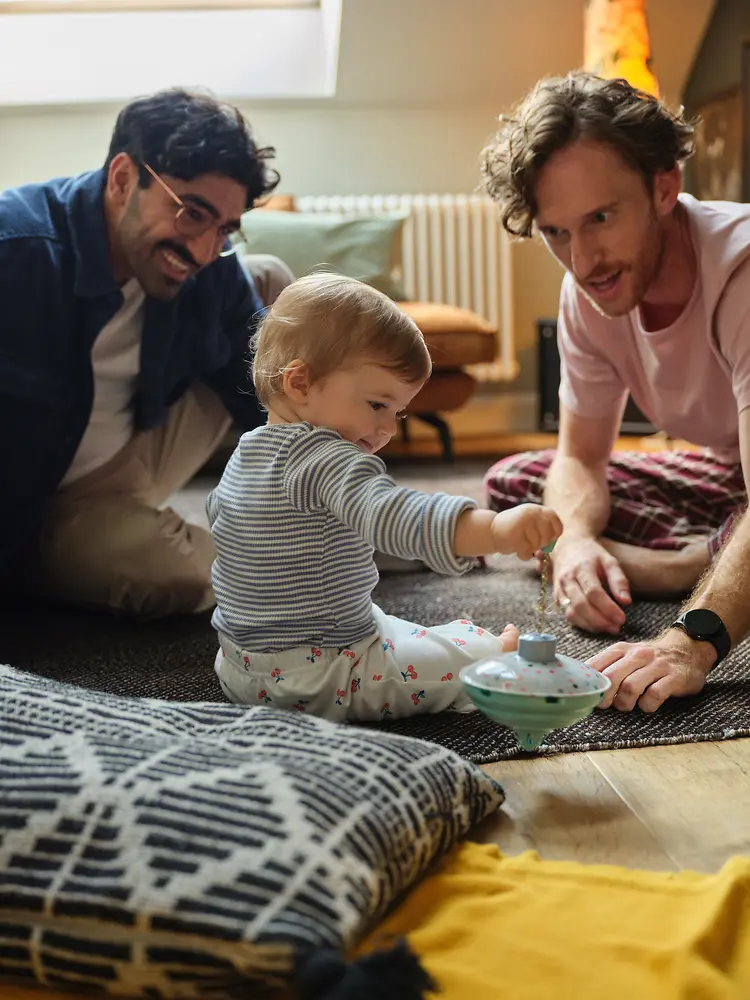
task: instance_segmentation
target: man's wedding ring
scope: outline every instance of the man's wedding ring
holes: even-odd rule
[[[558,603],[560,608],[564,610],[572,603],[570,598],[566,597],[562,597]]]

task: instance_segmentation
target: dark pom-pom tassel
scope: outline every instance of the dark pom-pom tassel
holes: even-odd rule
[[[374,952],[349,964],[339,953],[332,951],[317,951],[299,956],[295,970],[295,981],[301,1000],[426,1000],[427,991],[437,992],[436,986],[406,942],[401,940],[391,950]]]

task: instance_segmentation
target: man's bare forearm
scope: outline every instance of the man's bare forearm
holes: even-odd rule
[[[607,524],[610,516],[610,499],[605,466],[588,466],[579,459],[558,454],[553,461],[549,471],[544,493],[544,503],[554,509],[562,520],[565,535],[577,535],[582,537],[599,538]]]
[[[746,510],[716,562],[709,568],[686,604],[684,609],[703,608],[711,610],[722,618],[734,645],[741,641],[750,629],[750,517]]]

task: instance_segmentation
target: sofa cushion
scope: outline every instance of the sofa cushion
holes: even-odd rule
[[[245,253],[271,253],[284,261],[297,278],[323,267],[366,282],[394,299],[406,298],[396,279],[401,253],[401,230],[409,214],[398,212],[368,216],[357,216],[333,213],[265,212],[250,211],[242,217],[242,236]]]
[[[491,323],[471,310],[440,303],[413,301],[403,301],[398,304],[415,322],[422,332],[430,351],[434,367],[439,368],[459,368],[465,365],[492,362],[496,357],[497,330]]]
[[[137,996],[181,997],[254,995],[258,982],[283,984],[297,956],[351,946],[395,898],[474,824],[499,807],[503,790],[478,768],[439,746],[374,730],[336,725],[298,713],[207,703],[181,703],[119,697],[78,688],[0,666],[0,977]]]

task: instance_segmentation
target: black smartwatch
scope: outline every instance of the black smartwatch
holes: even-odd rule
[[[713,666],[717,666],[728,654],[731,648],[731,640],[728,632],[721,618],[715,613],[707,609],[700,608],[687,611],[678,617],[672,624],[671,628],[678,628],[685,632],[692,640],[709,642],[716,650],[717,658]]]

